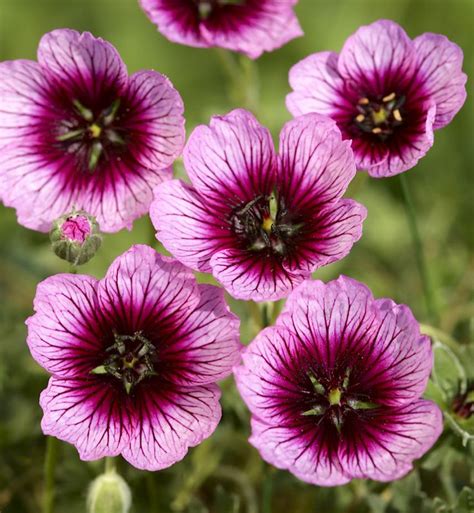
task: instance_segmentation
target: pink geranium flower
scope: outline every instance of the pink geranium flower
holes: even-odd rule
[[[425,389],[431,371],[433,359],[429,339],[420,335],[419,326],[408,308],[389,299],[375,300],[364,285],[345,276],[326,284],[319,281],[306,281],[289,296],[285,309],[274,325],[262,331],[243,353],[243,364],[235,369],[238,388],[252,415],[252,434],[250,440],[266,461],[282,469],[287,469],[303,481],[324,486],[342,485],[354,478],[369,478],[380,481],[390,481],[402,477],[412,469],[413,461],[430,449],[442,431],[442,413],[434,403],[420,398]]]
[[[137,245],[114,261],[103,280],[98,281],[90,276],[62,274],[51,277],[39,284],[34,304],[35,314],[28,319],[28,345],[33,356],[52,376],[40,400],[44,414],[42,422],[43,432],[75,445],[82,459],[91,460],[120,454],[133,465],[141,469],[155,470],[170,466],[184,457],[189,447],[195,446],[212,433],[220,420],[219,389],[215,382],[229,375],[239,356],[238,320],[229,310],[224,301],[222,291],[210,285],[197,285],[192,273],[177,262],[167,257],[163,257],[147,246]]]
[[[63,29],[48,33],[41,40],[38,51],[38,62],[20,60],[0,62],[0,196],[6,205],[16,208],[19,222],[28,228],[48,232],[53,220],[75,209],[84,210],[97,218],[102,231],[113,232],[125,227],[131,227],[133,220],[147,212],[152,196],[152,188],[163,180],[171,178],[171,163],[180,155],[184,142],[184,124],[182,99],[167,78],[154,71],[140,71],[129,77],[125,66],[115,48],[109,43],[89,34]]]
[[[171,41],[195,47],[220,47],[243,53],[254,59],[258,57],[265,51],[271,51],[282,46],[292,39],[301,36],[303,33],[293,10],[298,0],[140,0],[140,4],[152,22],[157,25],[159,31]]]
[[[333,120],[317,115],[304,116],[285,124],[280,135],[280,154],[276,155],[270,133],[247,111],[235,110],[225,116],[212,118],[210,126],[199,126],[192,133],[184,151],[184,162],[193,186],[176,179],[157,186],[150,214],[157,231],[157,237],[172,254],[189,267],[202,272],[211,272],[233,297],[259,301],[279,299],[287,295],[294,286],[310,276],[317,268],[343,258],[360,237],[366,209],[352,199],[340,199],[356,172],[349,142],[344,142]]]
[[[298,63],[291,69],[289,78],[293,92],[287,96],[287,107],[294,116],[312,112],[325,114],[337,121],[345,139],[351,139],[358,169],[367,171],[376,178],[395,175],[414,167],[433,144],[433,131],[447,125],[461,108],[466,98],[465,84],[466,76],[462,71],[463,54],[460,48],[442,35],[426,33],[411,41],[400,26],[390,20],[380,20],[368,26],[361,27],[345,43],[340,54],[332,52],[320,52],[309,56]]]

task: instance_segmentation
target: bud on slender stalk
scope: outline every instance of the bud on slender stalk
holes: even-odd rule
[[[125,480],[113,470],[111,470],[99,476],[91,483],[88,494],[87,503],[87,513],[128,513],[131,506],[131,492]]]
[[[101,245],[101,238],[99,234],[99,226],[95,218],[82,211],[74,211],[61,217],[54,221],[50,234],[50,238],[53,250],[57,256],[69,262],[74,265],[80,265],[85,263],[93,257]]]

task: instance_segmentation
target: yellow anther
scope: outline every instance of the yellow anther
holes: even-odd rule
[[[382,129],[380,127],[376,127],[372,129],[372,133],[374,134],[378,134],[382,133]]]
[[[382,101],[385,102],[389,102],[395,99],[396,98],[396,94],[393,92],[388,95],[382,98]]]
[[[360,123],[364,121],[365,120],[365,116],[362,114],[358,114],[360,115],[356,116],[355,120]]]
[[[264,230],[268,233],[270,233],[273,225],[274,220],[270,217],[266,217],[263,221],[262,226],[263,230]]]
[[[101,134],[102,130],[102,128],[98,125],[94,123],[95,124],[90,125],[89,128],[89,132],[92,138],[99,138]]]
[[[396,121],[400,122],[402,121],[402,117],[400,111],[397,109],[396,108],[393,112],[393,116]]]
[[[369,99],[364,97],[364,98],[359,99],[358,104],[363,105],[368,105],[369,103]]]
[[[331,389],[329,393],[328,398],[330,405],[338,405],[340,404],[341,396],[341,391],[337,388],[335,389]]]

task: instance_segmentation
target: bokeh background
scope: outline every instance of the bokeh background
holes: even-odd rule
[[[114,43],[131,72],[149,67],[168,75],[185,100],[188,134],[198,123],[207,123],[211,115],[224,113],[245,103],[251,107],[276,136],[289,115],[283,102],[289,89],[287,78],[289,67],[310,53],[323,50],[339,50],[346,38],[360,26],[381,18],[390,18],[400,23],[412,37],[424,32],[444,33],[464,49],[466,74],[474,77],[474,0],[300,0],[296,11],[306,35],[250,65],[244,60],[241,88],[230,88],[223,62],[217,51],[195,49],[173,44],[160,35],[139,8],[136,0],[0,0],[0,60],[24,58],[35,59],[38,41],[46,31],[64,27],[87,30]],[[246,442],[249,432],[248,415],[230,380],[224,382],[223,421],[212,438],[190,452],[184,461],[162,472],[142,473],[121,462],[118,467],[133,489],[135,513],[163,513],[174,511],[221,513],[420,512],[474,511],[474,500],[468,507],[467,495],[457,498],[463,487],[473,483],[473,450],[462,446],[461,439],[448,428],[434,450],[418,463],[415,471],[403,480],[389,485],[360,480],[332,490],[307,485],[263,463],[256,451]],[[68,266],[51,253],[47,236],[18,226],[14,211],[0,206],[0,510],[6,513],[38,512],[42,491],[42,469],[45,440],[40,431],[39,393],[46,386],[47,376],[31,358],[26,347],[24,321],[31,313],[36,284],[52,273],[67,272]],[[436,132],[434,147],[406,177],[413,195],[440,317],[435,328],[451,336],[466,364],[473,332],[474,234],[474,103],[470,95],[463,109],[446,129]],[[317,272],[315,277],[328,281],[343,273],[367,283],[376,296],[388,296],[409,305],[422,323],[428,321],[398,179],[373,180],[359,174],[348,195],[367,205],[369,212],[362,239],[344,260]],[[82,463],[73,447],[61,443],[57,474],[57,513],[84,513],[87,485],[102,469],[102,462]],[[100,278],[114,258],[135,243],[156,244],[148,217],[137,220],[132,230],[106,236],[97,257],[80,269]],[[248,314],[244,303],[231,301],[231,308],[242,317],[242,340],[247,343],[258,331],[257,318]],[[179,162],[176,173],[184,173]]]

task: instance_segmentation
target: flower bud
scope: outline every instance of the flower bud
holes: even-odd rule
[[[101,238],[99,234],[99,226],[95,218],[82,211],[73,211],[72,213],[62,216],[55,221],[50,232],[50,238],[53,250],[57,256],[69,262],[74,265],[80,265],[85,263],[93,257],[101,245]]]
[[[109,471],[99,476],[91,483],[88,494],[87,503],[88,513],[128,513],[131,506],[131,493],[127,484],[123,478],[114,471]]]

